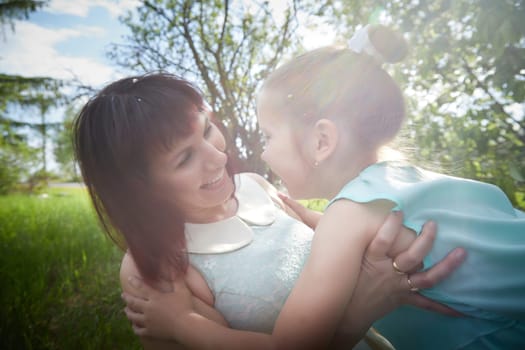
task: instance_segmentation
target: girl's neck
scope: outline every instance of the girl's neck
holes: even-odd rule
[[[327,165],[327,168],[323,170],[321,181],[324,185],[322,198],[331,199],[349,182],[357,177],[364,169],[378,161],[377,155],[374,152],[373,154],[363,155],[362,157],[350,159],[347,157],[346,161],[343,159],[334,161]]]

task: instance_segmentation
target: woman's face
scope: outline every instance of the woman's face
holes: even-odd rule
[[[209,112],[205,111],[197,115],[193,124],[193,130],[191,134],[175,143],[171,150],[160,155],[154,159],[150,172],[155,186],[162,191],[162,194],[170,196],[181,210],[187,222],[207,222],[216,220],[215,214],[218,210],[226,208],[231,199],[234,188],[233,181],[226,171],[227,156],[224,152],[226,147],[225,139],[220,131],[209,119]]]

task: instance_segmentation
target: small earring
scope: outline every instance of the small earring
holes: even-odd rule
[[[319,166],[319,162],[317,161],[315,161],[314,164],[314,168],[317,168]]]

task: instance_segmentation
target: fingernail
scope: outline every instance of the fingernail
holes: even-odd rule
[[[465,257],[466,255],[466,251],[463,249],[457,249],[453,252],[453,256],[456,258],[461,259]]]

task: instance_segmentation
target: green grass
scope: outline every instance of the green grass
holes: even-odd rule
[[[81,188],[48,188],[44,194],[31,196],[27,195],[16,195],[0,196],[0,280],[2,284],[0,291],[0,349],[141,349],[140,344],[124,315],[118,276],[122,254],[101,231],[85,190]],[[327,201],[314,200],[304,203],[312,209],[323,210]]]
[[[140,349],[138,339],[134,336],[122,310],[124,305],[120,298],[118,274],[122,253],[101,232],[84,189],[54,189],[49,190],[47,197],[39,196],[13,195],[0,197],[0,278],[2,285],[0,292],[0,349]]]
[[[0,280],[2,284],[0,291],[0,349],[141,349],[140,345],[122,311],[124,306],[121,300],[118,273],[122,253],[101,232],[85,191],[81,188],[52,188],[47,191],[47,196],[34,196],[20,195],[0,196]],[[302,203],[311,209],[323,211],[327,200],[312,200]]]

